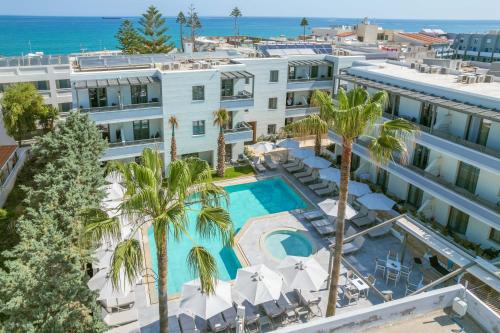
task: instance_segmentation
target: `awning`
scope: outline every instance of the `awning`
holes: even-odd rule
[[[107,87],[118,86],[143,85],[161,81],[158,78],[150,76],[144,76],[142,77],[134,77],[115,79],[86,80],[76,81],[74,85],[75,89],[83,89],[94,88]]]
[[[304,60],[302,61],[291,61],[289,62],[289,66],[315,66],[313,65],[320,66],[322,65],[327,66],[332,66],[332,64],[330,62],[322,60]]]
[[[254,75],[246,71],[232,71],[230,72],[222,72],[221,74],[221,78],[224,79],[234,79],[249,78],[253,78],[254,76]]]
[[[337,79],[354,83],[360,85],[386,91],[394,94],[424,102],[428,102],[441,107],[464,113],[478,116],[495,121],[500,121],[500,112],[487,108],[472,105],[452,100],[423,93],[408,89],[398,87],[362,78],[349,74],[341,74],[335,76]]]

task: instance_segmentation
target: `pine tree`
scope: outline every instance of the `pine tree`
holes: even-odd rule
[[[129,20],[124,20],[121,25],[115,37],[118,41],[120,45],[119,48],[125,54],[135,54],[140,53],[141,43],[141,37],[138,32],[134,27],[132,22]]]
[[[176,23],[180,24],[179,25],[180,33],[180,38],[181,48],[182,52],[184,52],[183,35],[183,26],[187,23],[186,18],[183,12],[181,11],[180,11],[176,19]]]
[[[186,25],[190,28],[191,34],[191,40],[193,47],[193,51],[196,51],[195,39],[197,31],[197,30],[201,29],[202,26],[196,10],[194,6],[190,5],[189,9],[187,22]]]
[[[139,30],[142,35],[141,38],[142,42],[141,53],[169,53],[174,49],[175,45],[171,42],[170,43],[171,36],[167,35],[166,33],[168,29],[165,24],[166,20],[155,6],[150,6],[146,12],[142,16],[139,22],[141,27]]]

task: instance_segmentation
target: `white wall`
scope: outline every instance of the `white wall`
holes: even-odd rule
[[[415,118],[418,122],[420,118],[420,113],[421,103],[418,101],[410,99],[404,97],[400,97],[399,115],[402,117]]]
[[[486,146],[498,150],[496,151],[500,151],[500,123],[498,122],[494,122],[491,127],[490,130]]]
[[[482,169],[479,174],[478,180],[475,193],[480,197],[485,199],[489,201],[494,204],[500,203],[500,175],[494,174]]]
[[[393,174],[390,174],[389,179],[388,186],[388,190],[389,194],[392,194],[396,196],[401,199],[406,200],[407,198],[409,184],[405,181],[398,177]]]

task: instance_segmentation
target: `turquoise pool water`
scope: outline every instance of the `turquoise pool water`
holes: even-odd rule
[[[267,235],[264,241],[266,250],[275,258],[282,259],[289,255],[294,256],[309,257],[313,251],[312,243],[303,235],[298,232],[289,230],[278,230]]]
[[[230,199],[228,210],[233,222],[236,232],[238,232],[250,218],[307,207],[306,203],[282,178],[272,178],[255,182],[225,187]],[[168,249],[169,262],[168,281],[168,293],[172,294],[180,292],[182,284],[195,278],[190,274],[186,262],[187,255],[193,243],[185,238],[178,241],[169,236]],[[224,247],[221,241],[216,239],[210,241],[204,240],[197,235],[195,228],[196,212],[194,211],[187,214],[191,222],[188,227],[189,231],[197,243],[207,248],[216,260],[219,272],[219,278],[223,280],[231,280],[235,278],[237,270],[241,265],[232,248]],[[153,228],[149,228],[148,234],[152,260],[153,270],[158,273],[157,264],[156,250],[154,242]]]

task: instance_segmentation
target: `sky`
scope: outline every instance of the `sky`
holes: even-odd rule
[[[220,0],[83,0],[0,0],[0,15],[74,16],[137,16],[144,11],[146,7],[152,4],[158,7],[164,15],[173,16],[181,10],[185,10],[192,2],[198,10],[200,16],[227,16],[231,8],[238,6],[245,16],[329,17],[346,18],[362,17],[379,18],[422,19],[443,19],[500,20],[500,0],[350,0]]]

